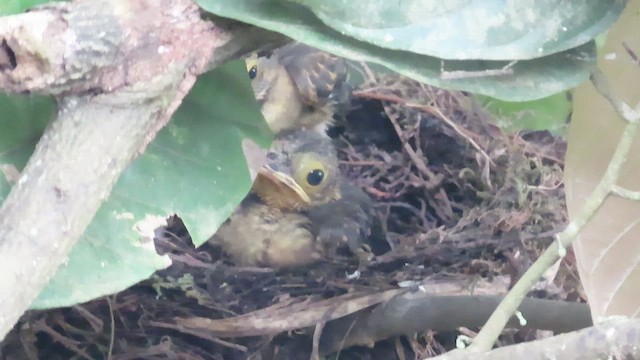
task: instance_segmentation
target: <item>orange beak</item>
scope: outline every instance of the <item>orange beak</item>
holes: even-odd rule
[[[302,187],[290,176],[284,173],[275,170],[265,164],[258,173],[252,188],[266,203],[280,208],[297,209],[306,207],[311,201],[309,197]]]

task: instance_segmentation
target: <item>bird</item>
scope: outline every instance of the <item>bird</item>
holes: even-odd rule
[[[247,70],[255,96],[265,120],[274,134],[287,130],[304,128],[311,129],[323,134],[331,124],[334,114],[346,108],[350,100],[351,88],[347,81],[348,69],[346,60],[304,44],[295,42],[288,44],[269,53],[253,54],[245,60]]]
[[[371,247],[367,242],[371,239],[379,240],[384,238],[381,222],[375,211],[372,199],[360,189],[341,177],[335,148],[331,139],[312,130],[298,129],[284,131],[274,138],[266,163],[258,173],[251,192],[229,218],[220,227],[211,240],[212,244],[219,245],[228,258],[236,265],[246,267],[267,267],[277,269],[290,269],[312,264],[337,254],[340,248],[358,257],[359,264],[363,264],[372,259]]]

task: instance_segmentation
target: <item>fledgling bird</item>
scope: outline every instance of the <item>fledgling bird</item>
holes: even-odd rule
[[[267,163],[258,174],[252,192],[210,240],[218,244],[234,263],[241,266],[256,266],[278,268],[288,268],[307,265],[335,254],[338,248],[346,247],[362,261],[371,256],[367,241],[374,236],[382,236],[381,222],[375,213],[371,199],[358,188],[347,183],[340,176],[335,148],[329,138],[310,130],[284,131],[277,136],[267,157]]]
[[[247,69],[256,98],[261,106],[261,111],[273,133],[300,128],[313,129],[324,134],[330,124],[336,111],[341,110],[350,101],[351,89],[347,81],[348,70],[346,60],[300,43],[292,43],[275,50],[271,54],[259,56],[255,54],[246,60]]]

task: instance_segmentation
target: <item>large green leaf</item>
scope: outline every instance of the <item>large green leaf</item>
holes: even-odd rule
[[[595,47],[593,42],[565,51],[533,60],[519,61],[503,72],[479,73],[486,70],[498,71],[507,65],[507,61],[467,60],[446,60],[405,51],[399,51],[382,48],[350,37],[332,29],[319,20],[310,10],[303,6],[285,1],[269,0],[197,0],[198,4],[208,11],[217,15],[245,22],[284,34],[296,40],[349,59],[368,61],[382,65],[389,69],[422,82],[439,87],[464,90],[510,101],[534,100],[560,92],[573,87],[587,79],[595,60]],[[451,71],[467,71],[466,75],[455,74]]]
[[[30,8],[40,5],[52,2],[61,1],[63,0],[2,0],[0,3],[0,15],[8,15],[20,13]]]
[[[545,98],[532,101],[520,102],[507,102],[483,96],[475,96],[485,107],[489,111],[495,115],[495,120],[498,126],[509,131],[532,130],[547,130],[555,134],[560,135],[564,134],[566,130],[569,116],[572,110],[572,103],[569,92],[563,92]]]
[[[536,58],[570,49],[584,44],[609,27],[619,16],[625,6],[626,0],[575,0],[571,1],[559,0],[519,1],[496,0],[474,1],[405,0],[401,1],[369,0],[365,3],[346,0],[292,0],[308,7],[328,26],[352,37],[385,48],[400,50],[447,59],[462,60],[523,60]]]
[[[177,214],[183,219],[196,245],[202,244],[230,214],[250,189],[251,182],[241,143],[246,139],[252,139],[263,148],[268,148],[271,134],[259,111],[242,61],[234,61],[200,77],[171,122],[158,135],[143,154],[130,165],[121,176],[108,200],[100,209],[83,237],[73,249],[67,261],[33,304],[31,308],[44,308],[70,305],[124,289],[149,276],[156,270],[170,265],[168,258],[156,254],[153,244],[147,236],[170,215]],[[28,106],[34,100],[17,98],[6,104],[0,103],[5,115],[0,118],[0,164],[14,164],[19,170],[23,167],[43,127],[42,117],[34,116],[41,113],[45,114],[46,106]],[[4,199],[9,189],[7,182],[0,176],[0,200]]]
[[[0,171],[0,205],[4,201],[11,187],[11,174],[21,170],[26,163],[46,125],[55,114],[55,103],[52,98],[35,96],[8,96],[0,93],[0,110],[2,114],[0,118]]]

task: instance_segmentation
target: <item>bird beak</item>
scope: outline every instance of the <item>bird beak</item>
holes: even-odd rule
[[[308,205],[311,201],[308,195],[296,181],[290,176],[282,172],[277,171],[268,165],[264,165],[259,171],[255,180],[253,187],[256,192],[260,197],[281,207],[294,208],[302,208]]]

